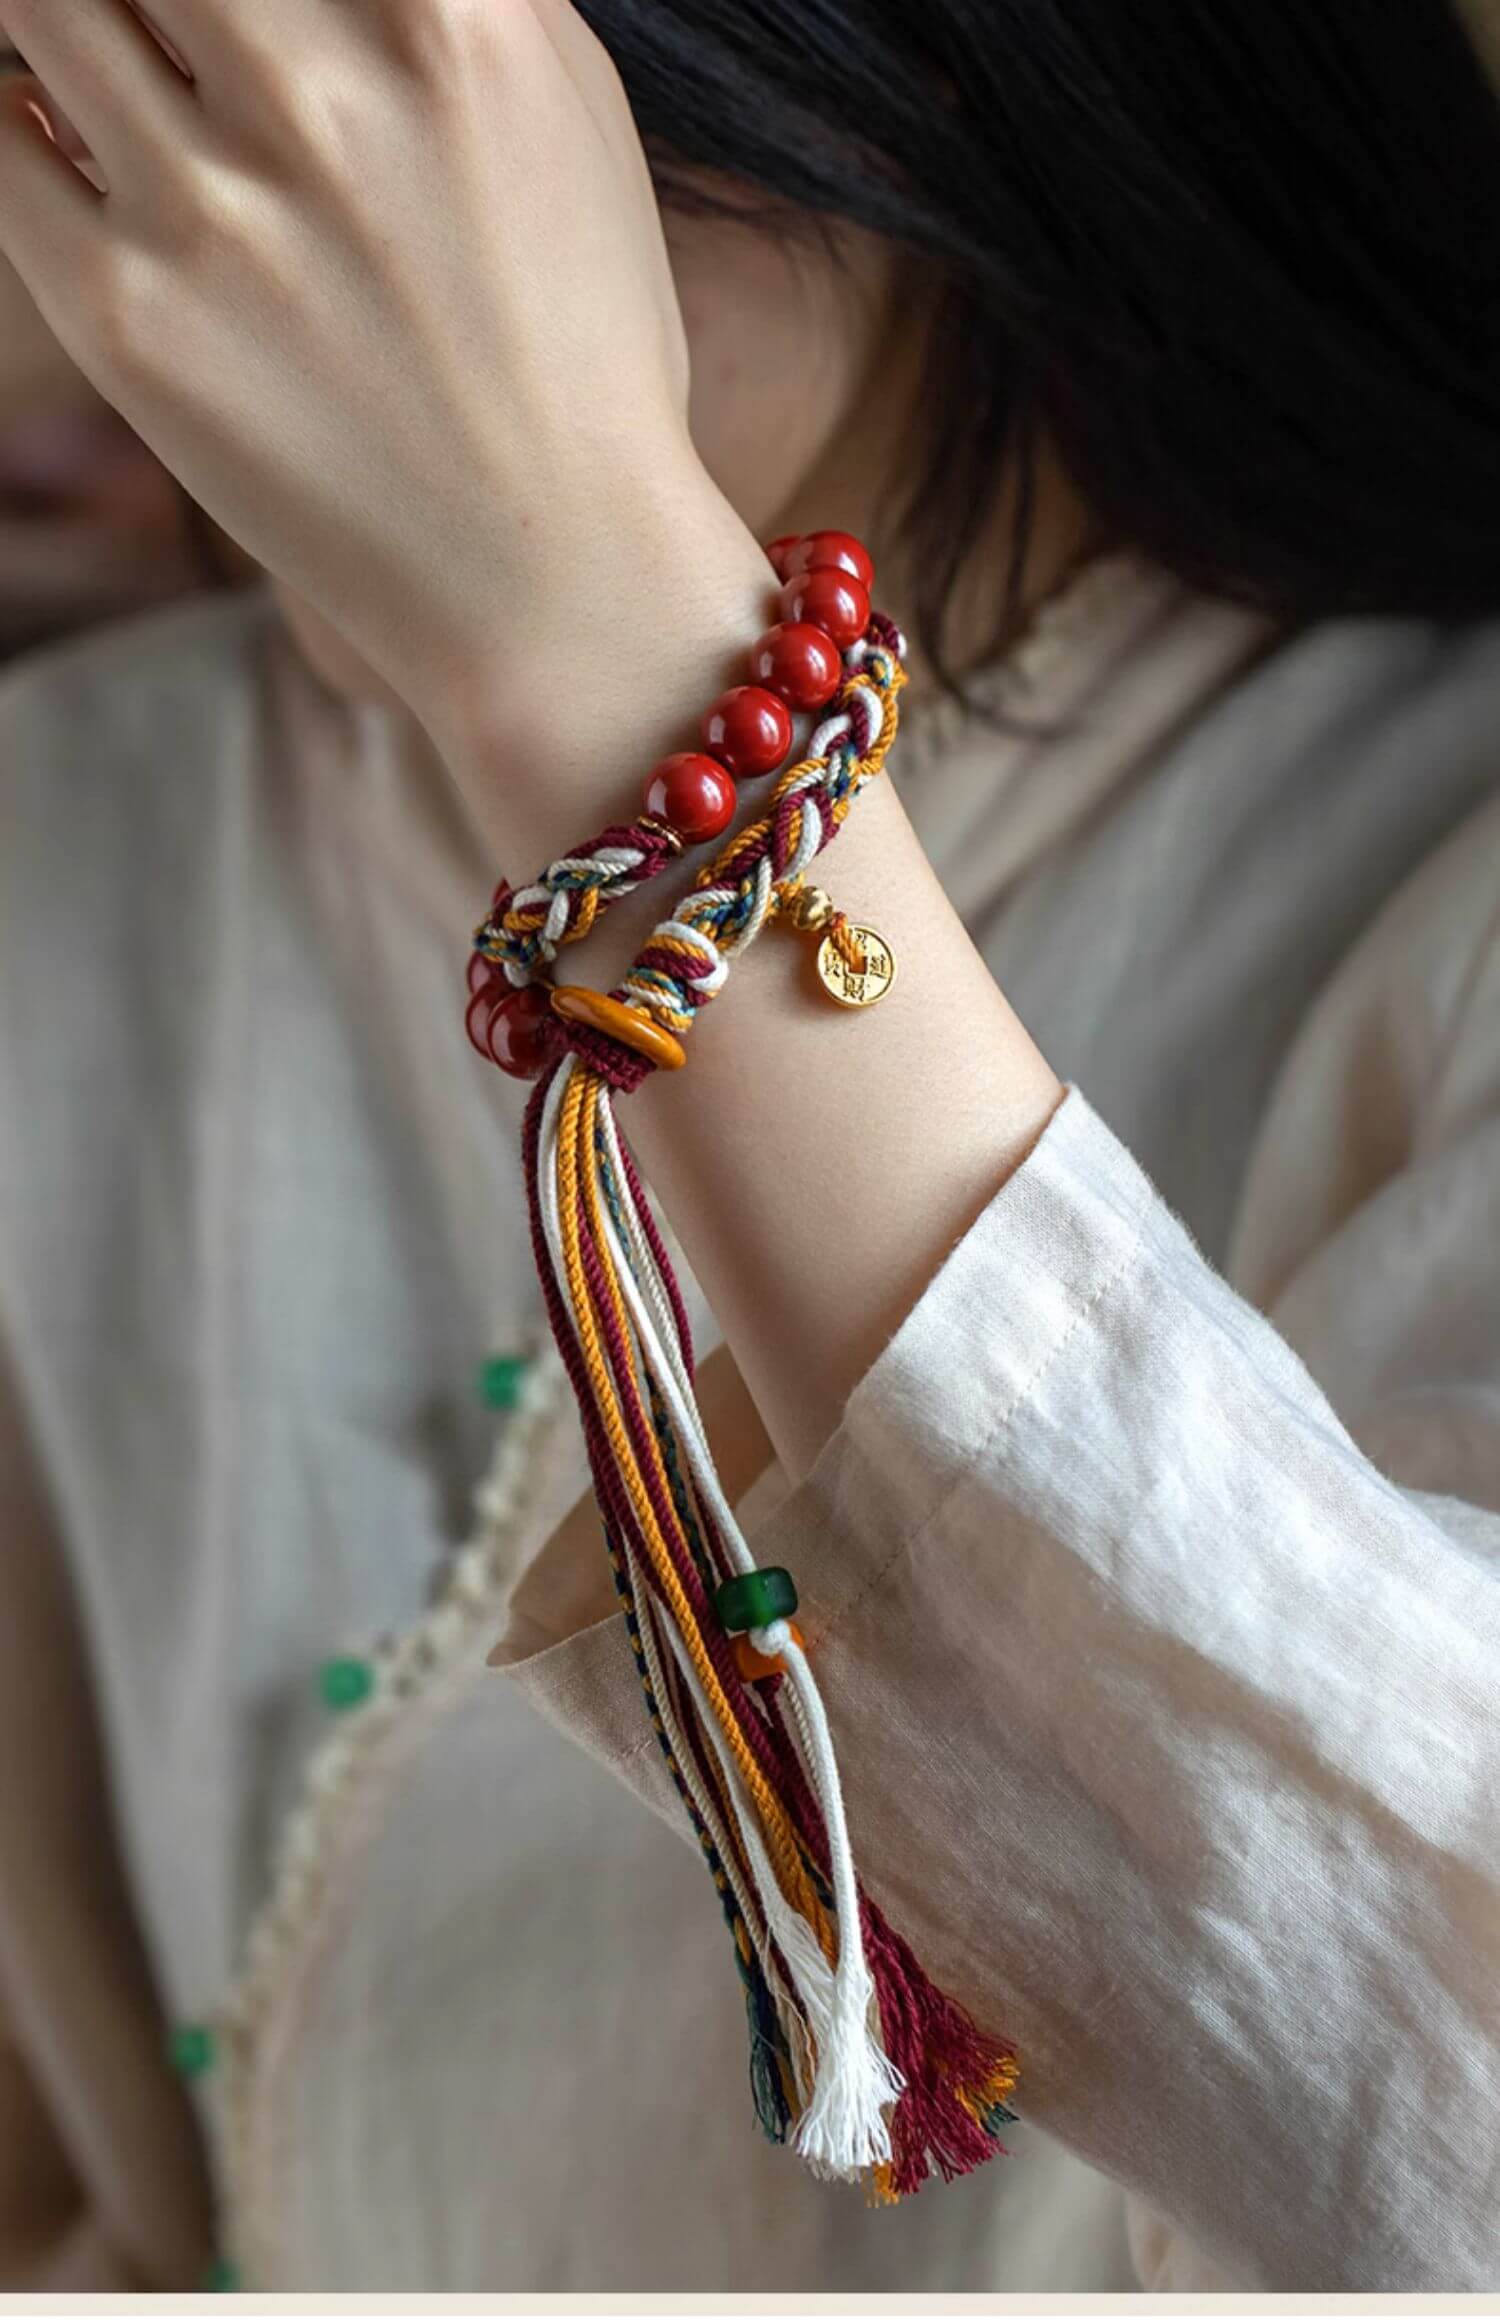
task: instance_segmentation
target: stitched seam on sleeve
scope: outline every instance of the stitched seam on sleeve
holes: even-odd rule
[[[958,1491],[968,1483],[974,1471],[1025,1405],[1082,1326],[1134,1263],[1144,1242],[1150,1210],[1143,1210],[1128,1245],[1114,1267],[1098,1283],[1035,1368],[976,1443],[952,1480],[917,1526],[897,1544],[881,1565],[816,1634],[818,1644],[827,1641],[886,1579],[900,1560],[926,1540]]]

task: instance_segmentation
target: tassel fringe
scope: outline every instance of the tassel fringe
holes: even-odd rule
[[[568,1052],[535,1091],[526,1119],[525,1160],[534,1252],[554,1333],[578,1402],[615,1579],[651,1720],[730,1926],[751,2029],[751,2092],[762,2131],[793,2148],[817,2175],[864,2182],[874,2201],[901,2200],[935,2171],[948,2179],[996,2154],[1017,2070],[1009,2047],[983,2037],[963,2010],[937,1990],[858,1885],[831,1730],[809,1657],[785,1622],[753,1632],[752,1643],[785,1671],[768,1683],[747,1684],[713,1606],[719,1582],[756,1569],[713,1466],[693,1387],[694,1358],[682,1296],[614,1114],[610,1087],[585,1054]]]

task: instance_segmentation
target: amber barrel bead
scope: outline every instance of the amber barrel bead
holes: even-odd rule
[[[674,1035],[655,1023],[646,1013],[587,987],[559,986],[551,994],[552,1011],[563,1020],[583,1024],[645,1057],[659,1069],[678,1070],[686,1063],[686,1051]]]

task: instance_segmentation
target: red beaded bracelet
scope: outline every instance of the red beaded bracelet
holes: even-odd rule
[[[770,776],[784,767],[792,745],[792,712],[817,713],[831,701],[844,678],[844,655],[870,628],[874,565],[863,544],[846,532],[827,530],[777,538],[765,550],[778,579],[780,615],[750,650],[751,683],[730,688],[713,702],[700,724],[701,749],[671,753],[647,777],[644,812],[634,822],[610,826],[581,849],[550,864],[533,885],[518,891],[501,881],[475,937],[469,967],[468,1036],[479,1053],[515,1077],[534,1078],[555,1051],[558,1035],[545,977],[561,948],[588,935],[603,911],[665,870],[684,849],[720,837],[735,818],[737,782]]]

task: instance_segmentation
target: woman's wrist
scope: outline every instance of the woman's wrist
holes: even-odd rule
[[[959,1237],[1039,1135],[1063,1091],[958,923],[893,792],[876,782],[829,854],[828,883],[849,920],[878,928],[902,970],[874,1022],[831,1006],[779,940],[755,947],[693,1045],[689,1071],[660,1073],[630,1106],[630,1137],[719,1316],[776,1446],[793,1474],[806,1467],[837,1420],[845,1398]],[[518,883],[607,824],[639,813],[644,780],[657,756],[693,743],[704,712],[724,686],[745,681],[747,651],[776,614],[780,582],[768,557],[705,481],[673,506],[668,495],[612,535],[614,563],[630,560],[629,586],[616,582],[586,651],[541,650],[518,698],[485,683],[446,709],[438,736],[494,842],[498,867]],[[568,950],[566,981],[611,988],[692,876],[688,860],[663,892],[653,881],[611,905],[605,925]],[[789,1228],[786,1201],[817,1186],[811,1235]],[[747,783],[742,818],[764,811],[764,787]],[[481,979],[474,1000],[494,1013],[520,996],[495,1001]]]
[[[1013,1011],[946,897],[894,788],[884,779],[873,784],[812,874],[855,923],[876,927],[899,965],[895,984],[877,1007],[852,1012],[829,1002],[800,939],[774,930],[737,965],[731,986],[696,1033],[686,1070],[654,1076],[628,1106],[628,1136],[727,1338],[781,1460],[793,1477],[806,1473],[849,1395],[959,1239],[1030,1150],[1063,1096],[1063,1084]]]
[[[576,520],[537,510],[539,579],[533,606],[516,614],[497,606],[492,632],[459,650],[435,648],[429,659],[437,678],[411,698],[415,708],[494,846],[496,865],[517,879],[579,842],[599,824],[637,813],[646,776],[662,754],[695,746],[701,714],[719,692],[743,679],[746,651],[773,615],[777,578],[762,549],[696,460],[657,465],[651,475],[611,480]]]

